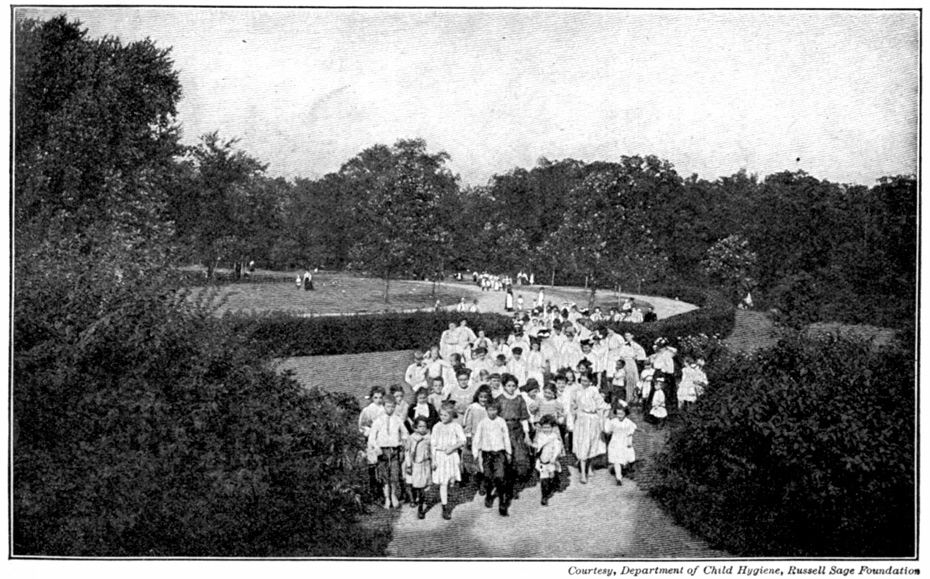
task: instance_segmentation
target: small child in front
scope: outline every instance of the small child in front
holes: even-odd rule
[[[561,467],[559,460],[563,451],[561,437],[558,430],[556,418],[550,414],[541,417],[539,424],[540,429],[533,444],[536,450],[536,468],[540,475],[541,499],[541,504],[547,507],[549,499],[559,487],[559,474]]]
[[[622,468],[635,461],[635,453],[632,442],[632,437],[637,428],[636,424],[629,419],[629,409],[627,405],[617,406],[615,416],[605,423],[604,432],[612,436],[608,448],[608,460],[610,464],[614,465],[617,484],[622,486]]]
[[[485,493],[485,507],[490,508],[493,504],[495,488],[499,499],[499,513],[503,516],[507,516],[510,496],[510,491],[507,485],[506,470],[506,465],[512,458],[512,449],[509,430],[505,421],[499,417],[499,405],[496,400],[489,403],[486,408],[487,416],[479,423],[472,441],[472,451],[484,475]]]
[[[430,443],[433,454],[432,466],[433,480],[439,487],[444,519],[451,520],[451,509],[448,503],[448,488],[450,483],[461,481],[461,459],[458,451],[467,441],[461,425],[454,421],[456,417],[455,402],[448,400],[443,402],[439,415],[441,421],[433,427]]]
[[[418,508],[418,518],[422,520],[425,516],[425,494],[431,479],[431,456],[430,437],[428,419],[419,415],[414,421],[414,431],[407,440],[405,459],[405,472],[412,486],[413,501],[410,505]]]
[[[407,437],[407,431],[401,418],[394,415],[395,403],[392,398],[388,398],[384,400],[384,414],[378,417],[371,426],[368,441],[369,446],[378,453],[376,472],[378,482],[383,485],[385,501],[384,508],[400,507],[396,492],[403,489],[401,475],[401,452]]]

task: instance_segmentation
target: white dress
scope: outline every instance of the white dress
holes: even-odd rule
[[[592,385],[576,391],[572,400],[574,418],[573,431],[573,452],[579,460],[587,460],[607,452],[602,433],[603,425],[601,412],[609,408],[596,386]]]
[[[618,464],[625,465],[635,461],[635,453],[632,443],[632,436],[638,427],[626,416],[622,421],[615,417],[608,421],[605,427],[605,433],[612,434],[608,449],[608,459],[611,464]]]
[[[461,480],[461,460],[458,452],[447,454],[447,450],[459,444],[464,444],[466,440],[462,426],[454,421],[447,424],[440,422],[433,427],[430,444],[433,452],[433,465],[437,468],[433,472],[433,483],[440,484]]]

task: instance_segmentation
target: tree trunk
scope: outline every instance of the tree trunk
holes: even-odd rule
[[[384,299],[384,303],[387,304],[389,303],[388,294],[389,296],[390,275],[386,274],[384,278],[385,282]]]
[[[591,282],[588,304],[588,308],[589,312],[593,312],[595,306],[596,284]]]
[[[555,271],[553,268],[551,276],[551,280],[550,287],[554,287]]]

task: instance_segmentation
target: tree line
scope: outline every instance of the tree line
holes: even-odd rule
[[[267,269],[327,268],[356,270],[390,279],[400,277],[437,278],[458,271],[533,272],[542,284],[578,284],[637,292],[678,283],[724,286],[736,300],[750,290],[759,305],[802,314],[803,321],[835,319],[899,324],[915,311],[917,187],[914,175],[882,177],[872,186],[833,183],[795,170],[759,177],[744,170],[715,180],[680,176],[671,162],[647,154],[593,162],[539,159],[535,167],[510,169],[479,186],[462,185],[449,168],[449,154],[429,151],[423,139],[402,139],[391,145],[375,144],[345,162],[337,171],[316,179],[270,177],[265,164],[216,132],[203,135],[195,146],[182,146],[175,105],[183,92],[168,52],[149,41],[122,46],[116,38],[87,42],[79,26],[58,18],[45,23],[26,21],[17,24],[16,99],[16,245],[43,243],[48,227],[79,238],[85,250],[127,235],[123,246],[162,252],[171,264],[203,263],[210,275],[215,268],[252,260]]]

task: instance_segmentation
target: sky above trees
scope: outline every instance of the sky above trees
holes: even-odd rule
[[[267,164],[269,176],[316,178],[334,171],[364,148],[405,138],[424,138],[432,150],[444,150],[452,157],[449,166],[467,184],[484,184],[495,173],[534,165],[538,159],[614,160],[623,155],[654,155],[672,161],[679,173],[712,179],[744,169],[762,175],[799,168],[821,179],[870,185],[883,175],[917,173],[919,53],[919,15],[916,11],[764,11],[494,10],[111,8],[16,9],[16,17],[48,18],[63,13],[80,20],[93,38],[111,34],[129,42],[149,37],[160,47],[169,47],[184,90],[178,109],[185,142],[194,144],[200,135],[218,130],[223,138],[238,137],[240,147]]]

